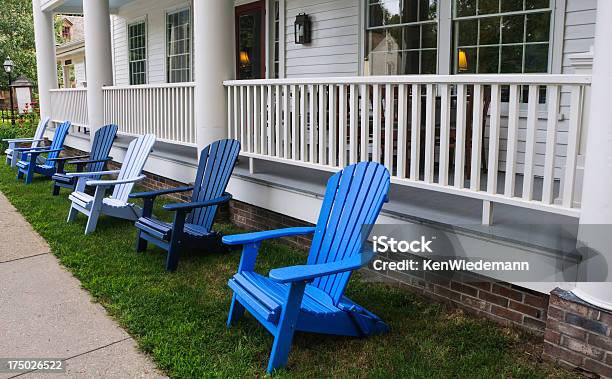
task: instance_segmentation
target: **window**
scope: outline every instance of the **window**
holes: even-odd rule
[[[438,0],[368,0],[367,11],[366,38],[366,73],[374,75],[422,74],[436,74],[437,68]]]
[[[62,27],[62,31],[61,34],[64,41],[65,42],[69,42],[71,39],[71,28],[69,25],[65,25]]]
[[[454,0],[453,18],[454,38],[454,73],[549,73],[549,54],[551,22],[552,13],[549,0]]]
[[[168,13],[166,17],[167,42],[166,53],[167,80],[169,83],[186,82],[191,80],[191,46],[190,9],[185,9],[172,13]]]
[[[273,2],[274,11],[273,28],[274,37],[273,42],[273,69],[272,78],[279,78],[280,74],[280,61],[279,57],[280,49],[280,4],[278,0]]]
[[[146,24],[144,20],[128,25],[128,38],[129,60],[129,72],[130,84],[133,85],[146,84],[147,80],[146,74],[147,70],[146,32]]]

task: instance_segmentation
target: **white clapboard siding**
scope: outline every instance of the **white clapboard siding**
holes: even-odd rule
[[[574,192],[578,143],[584,94],[590,84],[590,77],[579,75],[463,75],[459,76],[390,76],[232,80],[223,82],[228,90],[228,131],[241,130],[237,137],[248,143],[241,154],[248,157],[331,171],[361,160],[372,160],[384,164],[390,172],[393,183],[481,199],[488,203],[503,203],[567,215],[576,216],[578,212],[571,200]],[[249,148],[248,142],[258,134],[257,127],[246,114],[268,114],[268,149],[257,151]],[[560,115],[561,87],[571,90],[568,115]],[[268,94],[267,102],[250,102],[242,95],[263,91]],[[539,97],[540,88],[548,91],[545,103],[541,104]],[[529,98],[526,104],[522,88],[528,88]],[[284,127],[292,122],[291,137]],[[291,87],[292,99],[283,99]]]
[[[359,73],[360,30],[360,13],[361,2],[350,0],[325,1],[317,0],[285,0],[285,72],[286,77],[339,76],[353,76]],[[298,45],[294,43],[294,26],[295,16],[300,13],[305,13],[310,16],[312,24],[312,43],[305,45]]]

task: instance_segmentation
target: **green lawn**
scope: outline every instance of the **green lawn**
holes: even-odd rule
[[[0,170],[0,189],[50,245],[54,253],[82,284],[137,341],[141,349],[152,357],[159,367],[172,377],[263,377],[273,338],[251,317],[247,316],[235,327],[229,330],[224,327],[231,295],[226,283],[237,268],[240,253],[221,254],[203,252],[182,258],[177,272],[170,274],[164,271],[165,253],[153,247],[143,254],[135,254],[135,230],[131,223],[102,217],[94,234],[83,236],[85,218],[81,215],[75,223],[69,224],[65,221],[69,206],[66,190],[58,197],[51,197],[51,182],[38,178],[30,187],[17,182],[13,171],[3,164]],[[540,362],[537,339],[452,310],[396,287],[361,282],[356,275],[349,284],[348,295],[387,321],[392,331],[386,335],[362,339],[302,334],[296,334],[287,369],[278,372],[279,376],[314,377],[449,377],[492,378],[570,377],[569,373]],[[300,263],[305,260],[305,253],[278,244],[266,243],[259,256],[258,270],[264,274],[271,268]],[[219,225],[226,232],[238,230],[227,225]]]

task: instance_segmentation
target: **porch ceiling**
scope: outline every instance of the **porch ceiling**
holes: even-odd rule
[[[81,13],[83,12],[82,8],[83,0],[65,0],[54,3],[57,4],[52,10],[57,13]],[[109,0],[109,6],[111,13],[115,13],[118,8],[134,0]]]

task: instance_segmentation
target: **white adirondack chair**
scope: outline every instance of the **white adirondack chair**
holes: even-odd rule
[[[10,164],[11,167],[15,167],[20,157],[18,146],[24,143],[32,143],[27,149],[31,150],[37,148],[40,142],[44,141],[44,133],[51,118],[47,117],[40,120],[34,135],[33,138],[26,138],[4,139],[3,141],[8,143],[9,147],[5,150],[6,158],[6,164]]]
[[[67,175],[78,178],[76,189],[69,197],[72,203],[67,222],[74,221],[78,211],[88,216],[85,235],[95,231],[98,219],[101,214],[105,214],[114,217],[132,220],[137,220],[142,214],[141,208],[134,204],[128,202],[128,197],[135,183],[144,179],[146,175],[142,175],[142,170],[155,142],[156,137],[152,133],[138,137],[129,144],[125,158],[120,170],[78,173],[68,173]],[[92,180],[92,177],[98,177],[104,175],[116,175],[117,179],[111,180]],[[96,187],[94,196],[85,193],[85,186]],[[106,190],[114,185],[112,196],[105,197]]]

